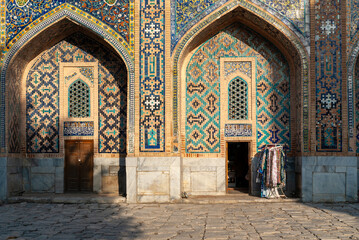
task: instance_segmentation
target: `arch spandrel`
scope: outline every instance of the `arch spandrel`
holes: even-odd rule
[[[12,98],[19,98],[20,94],[17,89],[19,84],[17,81],[9,81],[6,79],[21,79],[24,69],[17,71],[12,70],[10,66],[16,62],[18,67],[21,62],[24,67],[35,56],[27,56],[23,55],[19,61],[17,61],[21,51],[29,44],[34,44],[38,39],[45,41],[50,45],[55,43],[70,34],[74,29],[81,28],[97,37],[101,36],[105,41],[123,60],[126,66],[128,73],[128,97],[129,101],[128,116],[128,153],[134,152],[134,64],[132,55],[124,45],[118,41],[115,37],[108,33],[104,23],[97,25],[89,20],[89,15],[86,19],[86,14],[82,17],[75,12],[68,9],[62,9],[38,23],[33,25],[29,30],[25,32],[19,40],[8,46],[7,53],[3,60],[3,65],[1,75],[2,89],[2,103],[5,103],[5,94],[15,93],[13,97],[9,96],[7,112],[15,115],[11,116],[7,115],[7,119],[5,122],[2,117],[0,122],[1,131],[6,132],[6,138],[1,139],[0,146],[4,153],[6,150],[6,141],[13,141],[17,142],[20,137],[14,121],[8,121],[11,119],[19,119],[15,116],[20,108],[20,101],[12,101]],[[9,133],[13,130],[4,130],[13,128],[14,134]],[[46,49],[41,50],[41,46],[37,46],[40,52]],[[2,107],[5,114],[5,104]],[[14,152],[20,152],[19,148]],[[5,125],[10,125],[6,129]]]
[[[174,124],[173,133],[175,139],[173,142],[173,151],[176,152],[180,147],[178,142],[180,134],[179,119],[180,104],[178,98],[180,81],[182,82],[184,78],[183,71],[184,62],[188,62],[187,57],[198,45],[204,41],[200,39],[208,39],[214,35],[216,31],[224,28],[234,22],[241,22],[258,32],[274,44],[285,56],[291,67],[291,78],[297,80],[291,82],[293,89],[297,89],[298,93],[292,94],[291,99],[299,106],[296,106],[298,119],[296,129],[298,138],[292,143],[299,152],[307,152],[310,150],[309,143],[309,118],[305,118],[301,121],[303,115],[308,116],[309,110],[308,103],[309,99],[308,54],[305,45],[297,35],[282,22],[267,12],[247,2],[241,1],[231,1],[215,11],[190,29],[183,37],[174,49],[173,58],[173,119]],[[301,129],[304,131],[297,131]]]
[[[279,19],[301,39],[305,45],[309,45],[309,0],[282,1],[264,0],[252,0],[246,4],[254,6],[253,8],[259,7],[270,13],[278,19]],[[208,1],[191,2],[177,1],[172,1],[171,8],[172,13],[171,18],[171,26],[172,30],[171,43],[171,49],[174,50],[174,49],[181,39],[192,27],[224,5],[225,4],[232,1],[226,0],[222,1],[216,0],[212,0]]]

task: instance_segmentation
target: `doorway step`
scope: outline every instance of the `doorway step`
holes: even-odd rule
[[[6,202],[9,203],[17,203],[21,202],[36,203],[43,203],[66,204],[92,204],[96,203],[103,204],[117,204],[126,202],[126,198],[115,194],[98,194],[88,193],[90,194],[82,193],[57,194],[45,193],[40,193],[36,194],[24,194],[20,196],[9,197]]]
[[[277,203],[296,202],[300,202],[302,201],[298,198],[280,198],[270,199],[253,196],[248,195],[248,193],[238,193],[234,194],[221,195],[209,196],[190,196],[187,198],[183,198],[177,202],[191,204],[225,204],[246,203]]]

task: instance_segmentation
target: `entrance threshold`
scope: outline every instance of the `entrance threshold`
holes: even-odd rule
[[[28,194],[24,194],[20,196],[9,197],[6,202],[9,203],[18,203],[22,202],[35,203],[43,203],[66,204],[91,204],[95,203],[108,204],[117,204],[126,202],[126,198],[115,194],[105,194],[83,193],[67,193],[63,194],[47,193],[30,193]]]
[[[301,202],[300,198],[281,198],[283,197],[272,199],[262,198],[254,196],[248,195],[247,193],[243,193],[239,192],[241,193],[235,194],[218,195],[212,196],[214,195],[208,196],[190,196],[187,198],[181,199],[182,204],[183,203],[194,204],[224,204],[245,203],[276,203],[297,202]]]

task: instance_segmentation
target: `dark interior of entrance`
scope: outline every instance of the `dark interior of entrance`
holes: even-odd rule
[[[228,190],[229,192],[233,191],[248,192],[249,186],[249,173],[248,158],[249,160],[248,153],[248,142],[229,142],[228,145]]]

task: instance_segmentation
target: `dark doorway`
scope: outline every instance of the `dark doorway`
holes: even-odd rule
[[[238,191],[248,193],[249,187],[249,167],[248,163],[249,157],[248,155],[249,151],[248,146],[248,142],[228,142],[228,163],[227,161],[228,167],[228,192],[234,191]]]
[[[94,149],[93,140],[66,140],[65,143],[65,192],[93,192],[93,157]]]

